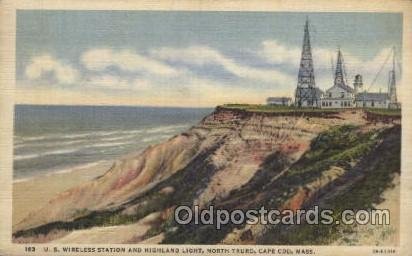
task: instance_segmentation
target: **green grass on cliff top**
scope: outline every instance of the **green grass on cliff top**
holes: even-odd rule
[[[366,111],[371,113],[376,114],[388,116],[401,116],[401,109],[381,109],[367,108]]]
[[[250,112],[335,112],[338,110],[336,109],[331,109],[309,108],[300,108],[292,106],[282,106],[270,105],[248,104],[225,104],[221,106],[221,107],[229,109],[238,109]]]
[[[300,108],[293,106],[279,106],[273,105],[251,104],[225,104],[221,106],[219,106],[228,109],[237,109],[246,111],[251,112],[269,112],[267,113],[274,112],[278,113],[299,112],[309,112],[330,113],[339,112],[348,109],[334,108],[329,109],[313,108]],[[384,109],[366,108],[365,111],[376,114],[392,116],[401,116],[401,109]]]

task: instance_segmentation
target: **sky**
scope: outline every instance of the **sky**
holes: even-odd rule
[[[182,11],[72,11],[18,10],[17,15],[16,44],[16,103],[25,104],[104,105],[133,105],[156,106],[210,107],[226,103],[264,103],[268,96],[284,96],[293,97],[297,82],[297,76],[303,37],[303,27],[307,17],[310,22],[310,33],[313,52],[316,86],[326,89],[333,85],[333,67],[338,47],[343,52],[348,83],[352,84],[355,74],[363,75],[365,87],[372,91],[386,91],[390,61],[384,65],[394,45],[396,49],[397,59],[401,60],[402,26],[402,14],[394,13],[313,13],[269,12],[204,12]],[[376,73],[380,74],[374,83]]]

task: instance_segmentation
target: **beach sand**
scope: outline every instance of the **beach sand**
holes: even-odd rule
[[[103,174],[110,168],[113,163],[112,161],[108,161],[104,162],[101,162],[96,165],[87,167],[73,168],[71,172],[58,173],[36,177],[29,179],[13,183],[13,226],[18,223],[31,212],[43,206],[52,198],[59,193],[84,182],[90,180]]]

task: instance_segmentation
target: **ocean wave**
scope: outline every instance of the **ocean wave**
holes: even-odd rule
[[[145,132],[150,134],[155,133],[169,133],[181,128],[186,127],[186,125],[176,125],[172,126],[167,126],[150,129],[123,130],[109,131],[104,131],[61,135],[63,134],[52,134],[47,136],[43,136],[23,137],[19,136],[19,141],[14,143],[14,148],[17,149],[17,148],[39,146],[48,147],[64,145],[71,145],[76,144],[85,143],[92,139],[95,141],[120,141],[132,138],[139,134]],[[76,139],[74,140],[68,140],[70,139]]]
[[[30,137],[20,137],[22,141],[32,141],[43,140],[47,138],[47,136],[32,136]]]
[[[58,138],[71,139],[78,138],[97,137],[102,137],[120,133],[122,132],[121,130],[118,130],[114,131],[94,131],[79,133],[75,134],[71,134],[61,135],[63,134],[55,135],[51,135],[47,138],[53,139],[54,138]]]
[[[48,140],[54,140],[59,139],[57,140],[65,139],[69,139],[82,138],[87,137],[93,134],[94,133],[81,133],[77,134],[53,134],[38,136],[19,136],[18,139],[20,143],[29,142],[34,142]]]
[[[18,136],[14,136],[13,139],[14,144],[18,144],[23,142],[22,138]]]
[[[93,143],[88,145],[84,145],[65,149],[61,149],[51,150],[43,152],[37,153],[22,154],[20,155],[18,154],[14,156],[14,160],[18,161],[39,158],[52,155],[59,155],[68,154],[72,153],[77,152],[85,148],[97,148],[110,147],[121,146],[132,143],[129,141],[124,141],[122,142],[111,142],[97,143]],[[55,145],[59,145],[57,142]],[[61,142],[60,145],[62,145]]]
[[[90,136],[94,134],[92,133],[89,132],[89,133],[70,134],[64,135],[52,135],[48,137],[51,138],[65,138],[70,139],[81,138],[85,138]]]
[[[28,181],[32,179],[32,177],[24,177],[26,178],[21,178],[15,179],[14,178],[13,183],[17,183],[24,182]]]
[[[113,135],[130,134],[136,134],[141,133],[145,130],[141,129],[137,129],[139,130],[121,130],[107,131],[103,131],[95,132],[94,135],[100,137],[105,137]]]
[[[15,149],[21,148],[26,146],[26,144],[20,143],[16,144],[16,142],[13,147]]]
[[[60,146],[71,145],[75,144],[79,144],[87,142],[87,140],[72,140],[70,141],[60,141],[50,142],[42,144],[39,145],[47,147]]]
[[[143,137],[142,142],[149,142],[154,141],[158,138],[156,137],[150,137],[146,138],[144,138]]]
[[[46,174],[46,176],[52,176],[50,175],[69,173],[75,171],[87,169],[94,167],[106,162],[108,162],[104,160],[100,160],[102,161],[91,162],[74,166],[69,167],[51,171]]]
[[[95,131],[78,133],[70,134],[53,134],[38,136],[31,136],[27,137],[23,136],[15,136],[15,140],[19,140],[14,144],[20,144],[25,142],[29,142],[31,143],[41,141],[54,140],[77,139],[84,138],[107,137],[112,135],[133,134],[137,134],[141,133],[145,130],[143,129],[140,129],[136,130],[125,130],[103,131]]]
[[[173,132],[179,129],[180,129],[188,127],[188,125],[187,124],[183,124],[181,125],[172,125],[160,127],[154,128],[146,131],[146,133],[158,133]]]
[[[167,139],[171,137],[172,136],[168,135],[164,134],[166,135],[155,136],[144,138],[143,137],[142,142],[149,142],[158,140]]]
[[[57,155],[73,153],[79,150],[79,148],[74,148],[70,149],[64,149],[48,151],[40,153],[30,154],[16,155],[14,156],[14,160],[24,160],[37,158],[47,156],[53,155]]]
[[[40,156],[40,154],[25,154],[23,155],[16,155],[14,156],[14,160],[18,160],[16,161],[20,160],[31,159],[36,158]]]
[[[130,135],[121,136],[113,137],[101,138],[100,141],[119,141],[132,138],[136,137],[136,135],[134,134]]]
[[[93,135],[100,137],[103,136],[107,136],[121,133],[122,131],[120,130],[116,130],[118,131],[99,131],[94,133]]]
[[[57,140],[52,142],[47,141],[33,144],[34,143],[24,143],[16,144],[14,145],[14,149],[16,149],[26,147],[54,147],[58,146],[58,147],[70,145],[79,144],[87,142],[87,140],[82,139],[81,141],[80,139],[78,140],[61,141]]]
[[[141,133],[146,129],[138,129],[136,130],[132,130],[124,131],[121,133],[128,134],[137,134]]]
[[[128,141],[124,142],[114,142],[100,143],[88,145],[85,147],[90,148],[96,148],[105,147],[120,146],[128,144],[130,144],[130,142]]]
[[[45,176],[47,177],[66,173],[70,173],[75,171],[84,170],[103,164],[110,162],[110,161],[105,160],[101,160],[99,161],[86,163],[68,167],[57,169],[49,170],[48,172],[39,174],[37,175],[27,177],[15,178],[12,183],[17,183],[29,181],[36,178]]]
[[[28,153],[15,155],[14,160],[18,161],[43,157],[53,155],[58,155],[74,153],[86,148],[92,148],[99,149],[97,148],[117,147],[140,142],[139,138],[132,140],[136,135],[145,131],[149,134],[154,134],[141,139],[140,140],[142,142],[150,142],[170,137],[170,133],[187,126],[188,125],[170,125],[147,130],[146,129],[130,130],[103,131],[90,133],[67,134],[58,138],[65,138],[66,140],[59,140],[54,135],[48,136],[41,136],[25,138],[23,139],[30,142],[18,144],[14,146],[15,149],[32,147],[41,150],[43,146],[45,152]],[[46,140],[43,142],[35,141],[43,138]],[[63,147],[73,145],[73,147],[65,148]],[[84,138],[90,135],[90,139],[86,139]],[[73,140],[67,140],[69,137]],[[53,142],[52,138],[56,138]],[[91,137],[92,133],[94,137]],[[52,148],[58,148],[56,149],[50,149]]]

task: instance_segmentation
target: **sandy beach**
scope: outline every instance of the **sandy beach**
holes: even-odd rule
[[[25,180],[19,181],[13,183],[13,226],[24,218],[28,213],[41,207],[57,194],[79,184],[99,176],[105,173],[109,169],[113,162],[111,161],[102,162],[86,167],[75,167],[69,172],[58,173],[40,176]]]

